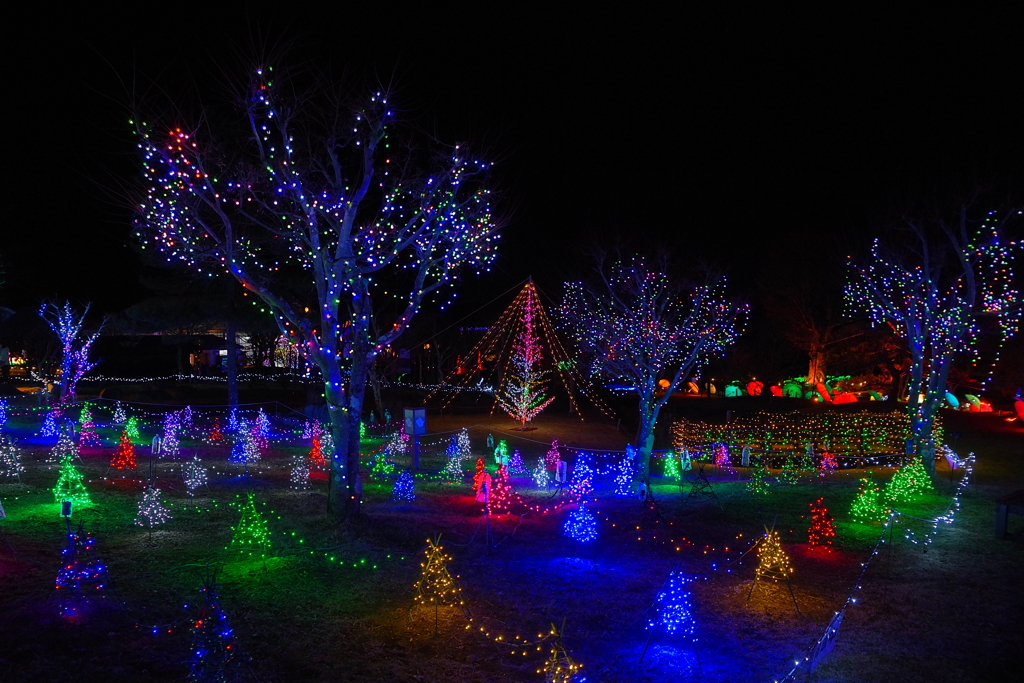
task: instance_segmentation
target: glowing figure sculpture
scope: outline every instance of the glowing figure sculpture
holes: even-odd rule
[[[677,635],[693,640],[696,625],[690,602],[690,593],[687,587],[694,580],[678,571],[672,571],[656,597],[654,603],[654,617],[648,621],[647,628],[661,631],[670,635]]]
[[[133,470],[137,469],[137,459],[134,450],[133,444],[126,431],[122,431],[119,444],[112,457],[110,463],[110,467],[118,470],[124,469]]]
[[[231,543],[231,548],[240,550],[247,555],[265,557],[271,550],[270,531],[266,521],[257,509],[254,494],[250,492],[246,494],[246,501],[242,506],[242,515],[238,524],[233,529],[234,533]]]
[[[160,490],[150,485],[145,492],[142,499],[139,504],[137,514],[135,520],[135,525],[146,527],[150,529],[164,523],[172,518],[169,511],[163,504],[160,494]]]
[[[499,391],[497,398],[497,404],[524,427],[555,399],[546,395],[544,378],[548,373],[540,369],[542,354],[539,337],[534,330],[535,305],[533,297],[527,297],[522,307],[522,321],[519,335],[513,345],[513,354],[511,360],[513,370]]]
[[[597,536],[597,520],[593,513],[588,510],[585,504],[581,504],[569,514],[563,526],[564,535],[577,541],[583,543],[587,543],[596,540]]]
[[[473,482],[473,490],[477,497],[477,502],[482,502],[481,495],[485,481],[488,487],[490,486],[491,478],[486,469],[484,462],[482,458],[478,458],[475,465],[475,470]]]

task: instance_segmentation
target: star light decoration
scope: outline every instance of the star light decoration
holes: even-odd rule
[[[495,258],[498,235],[487,180],[492,164],[478,159],[458,144],[439,154],[411,154],[412,146],[392,141],[394,114],[385,92],[375,92],[352,111],[352,121],[340,117],[333,87],[297,101],[288,100],[288,88],[279,96],[271,66],[253,73],[238,131],[249,138],[249,144],[235,145],[233,131],[223,137],[233,153],[185,125],[158,125],[133,120],[148,189],[134,225],[139,240],[153,246],[170,262],[177,260],[211,276],[222,271],[236,278],[321,371],[327,402],[357,430],[367,375],[375,357],[401,336],[424,303],[439,296],[464,266],[485,271]],[[290,295],[295,278],[310,280],[316,301],[295,302]],[[359,468],[358,452],[341,443],[342,468]],[[392,323],[382,323],[376,302],[398,309]],[[412,284],[404,293],[390,291],[393,274]],[[354,489],[343,499],[358,509],[360,494]],[[317,140],[314,144],[295,145],[296,136]],[[420,168],[421,159],[430,159],[431,168]],[[398,307],[387,303],[394,295]]]
[[[1020,244],[1003,240],[1002,233],[1011,222],[1019,222],[1024,212],[1015,209],[1000,216],[993,210],[980,221],[973,220],[968,207],[963,206],[952,220],[939,219],[933,226],[908,219],[909,230],[919,241],[915,259],[888,257],[877,239],[866,262],[859,264],[849,261],[852,275],[844,291],[849,310],[867,312],[873,325],[887,325],[907,343],[911,354],[911,369],[908,390],[912,407],[910,411],[915,447],[933,471],[930,458],[941,441],[934,432],[934,420],[945,398],[949,372],[957,355],[974,350],[979,331],[977,320],[980,315],[996,318],[1000,347],[1018,331],[1022,313],[1019,291],[1014,288],[1010,252]],[[987,384],[998,357],[998,352],[986,379]]]

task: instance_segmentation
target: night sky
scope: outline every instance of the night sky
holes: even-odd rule
[[[131,196],[140,168],[127,121],[133,100],[144,108],[155,87],[219,100],[223,74],[237,74],[261,52],[351,76],[354,83],[394,83],[400,118],[447,141],[467,141],[497,163],[495,181],[506,226],[496,269],[462,295],[483,302],[532,274],[548,296],[558,297],[560,282],[588,267],[587,250],[619,241],[628,249],[667,248],[680,264],[711,264],[727,271],[739,293],[755,302],[765,283],[797,270],[829,275],[840,283],[845,253],[862,251],[903,206],[978,182],[1000,197],[1024,188],[1024,67],[1016,21],[993,17],[823,16],[732,13],[553,13],[542,11],[404,13],[398,10],[288,14],[280,3],[274,10],[167,7],[134,13],[37,14],[16,29],[9,51],[8,116],[7,210],[0,249],[8,274],[0,305],[31,306],[47,295],[94,301],[103,311],[115,311],[148,295],[138,284],[138,261],[130,247]]]

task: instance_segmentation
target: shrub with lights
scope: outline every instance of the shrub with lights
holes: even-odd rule
[[[661,632],[671,636],[680,636],[692,642],[696,642],[695,633],[696,623],[693,615],[688,585],[693,582],[692,578],[677,570],[672,571],[656,597],[653,605],[654,611],[654,617],[648,620],[647,629]]]
[[[197,454],[192,459],[184,463],[182,467],[182,473],[187,492],[189,496],[194,496],[195,492],[198,488],[207,484],[207,472]]]
[[[0,435],[0,478],[7,479],[15,478],[20,480],[20,475],[26,471],[21,461],[21,456],[20,451],[15,442],[12,438],[5,435]]]
[[[883,497],[888,503],[904,504],[913,502],[926,492],[933,490],[933,485],[920,457],[914,457],[906,464],[900,468],[884,488]]]
[[[851,507],[851,515],[855,520],[863,522],[883,521],[889,517],[889,507],[885,504],[883,494],[881,489],[870,477],[872,473],[870,471],[867,478],[861,478],[859,492]]]

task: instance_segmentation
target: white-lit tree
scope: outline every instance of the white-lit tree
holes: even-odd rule
[[[137,212],[137,234],[166,254],[204,272],[228,272],[274,316],[285,335],[299,343],[322,375],[335,445],[330,478],[329,506],[337,514],[359,515],[361,493],[358,484],[360,424],[369,369],[378,354],[402,335],[420,308],[441,288],[452,284],[461,268],[487,269],[495,255],[497,236],[487,179],[491,164],[474,157],[464,146],[418,149],[409,137],[393,135],[395,115],[386,92],[373,93],[357,106],[346,109],[337,91],[324,80],[300,96],[296,79],[279,86],[270,68],[253,73],[236,119],[217,129],[201,121],[135,121],[148,191]]]
[[[599,263],[596,283],[568,282],[560,311],[561,325],[570,333],[589,368],[590,374],[628,382],[635,386],[639,399],[638,455],[636,477],[649,482],[651,453],[658,414],[672,394],[695,368],[714,355],[720,353],[736,340],[747,317],[747,307],[726,298],[724,277],[703,285],[685,286],[669,283],[666,262],[652,268],[640,257],[629,262]]]
[[[1002,235],[1008,225],[1024,223],[1020,209],[997,215],[994,211],[974,220],[969,206],[960,206],[955,216],[928,221],[906,220],[906,231],[913,243],[901,251],[886,247],[876,239],[869,258],[861,263],[850,261],[852,274],[845,291],[850,310],[867,312],[873,324],[888,324],[907,344],[911,358],[908,407],[915,453],[919,454],[930,474],[935,474],[935,418],[946,394],[949,374],[956,357],[972,348],[978,333],[978,318],[989,315],[997,320],[997,333],[1004,339],[1016,333],[1021,315],[1019,292],[1013,288],[1010,264],[1013,243],[1004,242]]]

